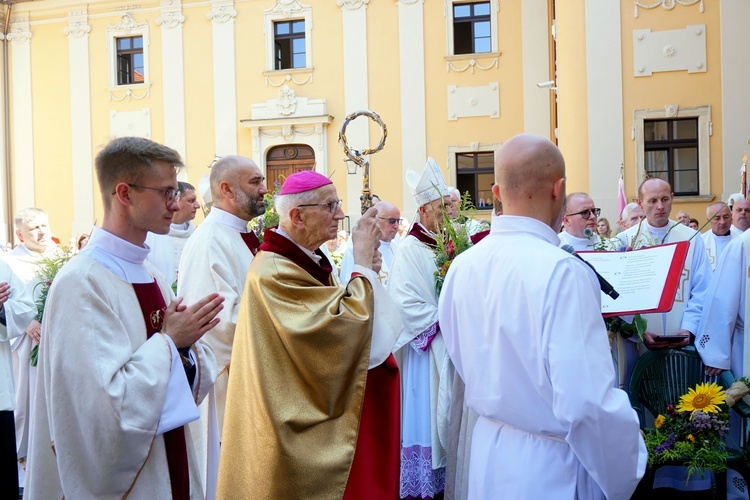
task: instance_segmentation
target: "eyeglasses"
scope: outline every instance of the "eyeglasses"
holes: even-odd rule
[[[598,218],[601,213],[601,209],[599,208],[595,208],[593,209],[587,209],[577,213],[570,214],[566,214],[567,218],[576,215],[580,215],[583,219],[588,220],[592,215]]]
[[[400,220],[399,218],[392,218],[376,217],[379,219],[387,221],[388,224],[391,225],[397,224],[401,221]]]
[[[330,213],[334,213],[341,207],[343,203],[341,199],[325,203],[307,204],[298,205],[297,208],[308,207],[321,207],[325,206],[329,207]]]
[[[169,204],[173,203],[175,201],[179,201],[180,197],[180,192],[176,189],[171,187],[166,189],[143,186],[129,183],[128,186],[135,188],[152,190],[160,192],[164,194],[166,203]]]

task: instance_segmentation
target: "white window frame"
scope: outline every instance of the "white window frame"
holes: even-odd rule
[[[681,202],[703,202],[712,200],[710,184],[710,172],[711,174],[709,139],[712,134],[711,109],[710,105],[680,108],[676,105],[668,105],[660,109],[640,109],[634,110],[634,120],[632,134],[632,138],[635,142],[636,164],[636,177],[638,186],[646,178],[645,157],[644,120],[668,120],[680,118],[698,118],[698,162],[699,196],[674,196]]]
[[[481,144],[478,142],[473,142],[466,146],[452,146],[448,147],[448,156],[447,163],[449,171],[450,183],[451,186],[457,186],[457,176],[456,153],[480,153],[493,152],[494,159],[496,159],[502,143]],[[487,208],[485,209],[477,210],[490,212],[492,208]]]
[[[131,13],[125,13],[117,25],[109,25],[107,29],[107,45],[109,69],[109,91],[122,90],[147,87],[150,86],[149,55],[149,48],[150,42],[148,25],[147,21],[137,23]],[[134,36],[143,36],[144,82],[124,85],[118,85],[117,76],[117,39],[124,37],[131,37]]]
[[[302,4],[295,0],[277,0],[277,3],[271,8],[264,10],[264,28],[266,43],[266,72],[307,72],[313,69],[312,62],[311,32],[313,27],[311,6]],[[305,47],[306,63],[304,68],[291,68],[275,70],[275,36],[274,23],[281,21],[293,21],[296,20],[305,20]]]
[[[491,27],[491,52],[487,53],[454,54],[453,6],[458,4],[477,3],[484,0],[462,0],[458,1],[444,0],[444,13],[446,20],[447,45],[446,52],[447,56],[465,57],[469,58],[474,57],[495,56],[499,55],[498,28],[498,22],[499,0],[489,0],[490,5]]]

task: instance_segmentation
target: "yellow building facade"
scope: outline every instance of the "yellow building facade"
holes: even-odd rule
[[[489,205],[493,154],[506,139],[523,131],[556,139],[567,161],[569,191],[588,191],[611,220],[617,217],[617,183],[622,171],[629,199],[646,172],[676,181],[682,191],[676,202],[702,220],[705,204],[739,190],[739,161],[746,146],[750,101],[742,90],[750,69],[743,63],[742,30],[750,18],[750,6],[732,0],[663,2],[580,0],[308,0],[173,0],[111,1],[35,0],[7,5],[3,63],[3,107],[0,201],[3,238],[12,238],[12,214],[31,205],[47,210],[55,233],[63,242],[87,231],[104,216],[92,166],[95,154],[110,138],[127,135],[145,136],[179,150],[188,166],[179,176],[197,186],[216,155],[238,154],[253,158],[271,181],[301,168],[314,168],[333,179],[351,222],[358,218],[362,171],[349,174],[337,136],[347,114],[362,109],[376,110],[389,129],[384,150],[370,156],[372,191],[411,216],[416,209],[405,180],[408,168],[420,172],[428,155],[438,160],[449,183],[469,192],[479,209]],[[349,123],[346,135],[351,146],[360,150],[378,144],[382,131],[364,116]]]

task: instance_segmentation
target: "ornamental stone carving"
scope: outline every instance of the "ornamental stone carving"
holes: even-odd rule
[[[113,25],[108,25],[108,30],[120,32],[124,34],[130,34],[132,30],[148,26],[146,21],[140,23],[136,22],[131,13],[125,13],[121,18],[120,23]]]
[[[291,116],[296,110],[297,103],[294,91],[285,84],[280,90],[277,99],[277,107],[278,113],[282,116]]]
[[[345,8],[349,10],[357,10],[366,5],[369,4],[369,0],[337,0],[337,5],[340,7]]]
[[[28,27],[29,25],[27,20],[17,25],[12,24],[10,29],[6,36],[6,39],[11,41],[15,44],[20,45],[25,43],[29,41],[32,36],[32,34]]]
[[[297,0],[276,0],[276,4],[270,9],[270,12],[276,14],[283,14],[286,18],[295,13],[310,9],[310,6],[302,4]],[[358,0],[354,0],[355,2]]]
[[[63,29],[64,33],[68,35],[71,38],[81,38],[84,36],[88,36],[92,28],[86,23],[82,22],[73,22]]]
[[[212,10],[207,14],[207,18],[213,22],[221,24],[231,21],[237,16],[237,12],[233,7],[233,2],[230,0],[229,1],[217,2],[212,5]]]
[[[160,26],[164,29],[172,29],[176,27],[181,25],[185,21],[185,17],[178,11],[174,11],[166,12],[163,11],[161,16],[155,20],[156,24]]]

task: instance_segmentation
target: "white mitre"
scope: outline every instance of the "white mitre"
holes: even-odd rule
[[[731,195],[730,195],[727,200],[726,202],[729,207],[732,207],[736,201],[743,200],[747,199],[740,193],[735,193]]]
[[[203,174],[199,182],[198,189],[201,196],[204,201],[204,204],[208,204],[212,203],[212,197],[210,187],[210,178],[209,174]]]
[[[408,170],[406,174],[407,183],[411,191],[418,206],[420,207],[430,202],[450,195],[450,193],[439,166],[431,156],[428,160],[420,177],[414,170]]]

